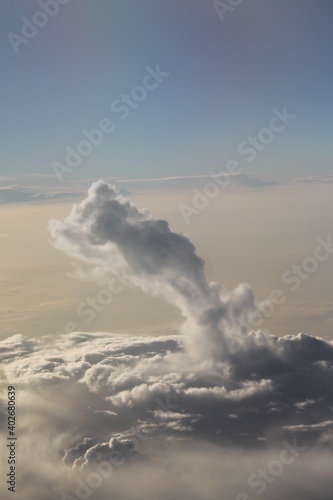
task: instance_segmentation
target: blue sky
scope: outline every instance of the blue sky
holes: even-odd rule
[[[329,0],[257,0],[245,1],[226,14],[222,23],[211,0],[70,0],[67,5],[59,5],[59,12],[25,44],[20,44],[16,54],[7,36],[10,31],[20,36],[24,17],[30,20],[41,7],[33,0],[20,0],[1,4],[2,104],[2,158],[0,176],[18,176],[34,173],[52,174],[52,161],[64,162],[67,145],[74,148],[83,137],[81,130],[95,128],[103,117],[113,119],[117,129],[86,157],[72,175],[73,179],[96,177],[161,177],[171,175],[203,174],[213,170],[223,169],[227,161],[239,157],[236,146],[269,124],[273,108],[286,108],[298,117],[262,151],[250,165],[243,159],[244,171],[258,172],[269,180],[331,173],[331,121],[333,74],[331,60],[333,3]],[[147,65],[153,68],[159,65],[169,76],[123,121],[110,110],[110,103],[143,82]]]

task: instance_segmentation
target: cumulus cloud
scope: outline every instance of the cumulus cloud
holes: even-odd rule
[[[245,491],[250,499],[257,497],[258,486],[249,486],[249,478],[277,463],[285,442],[292,446],[296,437],[297,449],[303,447],[296,459],[290,453],[280,477],[269,475],[264,498],[274,500],[284,498],[329,500],[332,486],[330,465],[332,458],[332,427],[329,415],[332,404],[331,395],[325,396],[328,387],[307,388],[309,379],[300,387],[305,375],[316,377],[317,368],[309,363],[309,370],[297,366],[297,356],[284,355],[282,347],[280,356],[289,366],[284,384],[280,385],[279,369],[273,369],[270,381],[251,369],[246,376],[233,375],[232,363],[214,366],[188,364],[178,336],[155,339],[104,334],[72,334],[54,339],[33,339],[20,349],[20,356],[14,355],[24,337],[5,342],[8,361],[2,360],[6,382],[10,380],[18,389],[20,436],[20,453],[19,472],[20,484],[26,500],[67,499],[96,498],[106,500],[111,497],[121,500],[133,495],[138,499],[152,498],[163,499],[171,498],[216,500],[222,491],[225,497],[232,500]],[[304,393],[311,393],[311,402],[299,409],[295,404],[304,402]],[[298,389],[294,384],[289,393],[286,388],[297,373]],[[320,478],[313,467],[313,462],[319,467]],[[327,384],[333,384],[326,371]],[[50,371],[56,375],[50,380]],[[270,361],[274,364],[273,353]]]
[[[299,425],[320,424],[330,419],[333,396],[331,388],[333,380],[333,347],[331,343],[302,334],[294,337],[279,338],[268,336],[261,332],[254,332],[249,335],[249,345],[231,355],[225,361],[199,360],[195,363],[187,354],[183,336],[145,337],[126,337],[122,335],[74,333],[57,337],[50,343],[49,339],[27,339],[21,336],[15,336],[0,343],[2,365],[7,380],[15,383],[45,387],[53,391],[55,387],[84,387],[87,400],[87,419],[91,422],[88,437],[96,437],[95,426],[111,427],[127,439],[136,435],[197,436],[210,440],[256,446],[260,437],[273,441]],[[331,429],[324,427],[325,434]]]
[[[93,184],[83,202],[74,206],[69,216],[63,221],[50,221],[49,230],[54,239],[54,246],[86,264],[90,269],[89,276],[101,282],[116,272],[126,275],[132,284],[141,287],[144,291],[161,296],[178,307],[186,319],[183,329],[188,350],[195,357],[221,359],[237,347],[243,335],[249,332],[249,315],[256,311],[257,304],[252,290],[247,284],[240,284],[231,294],[220,284],[207,282],[204,273],[204,262],[197,254],[194,246],[186,236],[172,231],[165,220],[154,220],[147,210],[137,208],[133,203],[117,192],[115,188],[101,180]]]
[[[224,314],[225,305],[220,301],[220,295],[224,290],[216,284],[208,284],[204,275],[204,263],[196,253],[195,247],[186,236],[173,232],[166,221],[153,219],[147,210],[139,209],[123,196],[117,193],[116,189],[102,180],[93,184],[88,193],[88,197],[80,204],[74,206],[70,215],[63,221],[51,221],[49,227],[57,248],[95,267],[95,276],[104,277],[112,271],[126,273],[132,283],[151,293],[161,296],[181,309],[182,314],[191,322],[192,338],[199,337],[191,343],[192,347],[199,343],[201,335],[206,336],[202,345],[213,353],[219,341],[219,355],[227,351],[227,336],[216,330],[218,321]]]

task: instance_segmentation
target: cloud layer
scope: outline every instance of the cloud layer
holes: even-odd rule
[[[183,492],[181,498],[199,498],[214,499],[217,491],[222,488],[234,499],[239,492],[249,490],[248,478],[260,468],[267,467],[281,452],[284,442],[307,448],[295,465],[288,467],[281,483],[271,486],[264,498],[275,499],[284,490],[287,497],[311,499],[314,490],[320,500],[329,499],[331,473],[322,468],[323,484],[311,468],[311,462],[320,460],[324,455],[331,461],[333,427],[331,419],[333,374],[332,370],[333,348],[330,343],[304,335],[277,339],[258,332],[250,335],[251,348],[239,350],[222,362],[207,360],[194,363],[186,351],[183,336],[173,335],[162,337],[135,337],[122,335],[75,333],[54,338],[31,339],[15,336],[0,343],[2,375],[5,384],[14,384],[18,389],[20,432],[20,478],[28,499],[59,498],[64,491],[74,493],[78,485],[104,463],[112,467],[112,474],[104,480],[91,498],[107,499],[111,491],[115,498],[126,499],[130,488],[135,488],[138,499],[153,495],[160,500],[171,495],[170,481]],[[200,497],[203,486],[196,483],[199,476],[204,483],[206,492]],[[312,483],[304,486],[304,477],[312,477]]]

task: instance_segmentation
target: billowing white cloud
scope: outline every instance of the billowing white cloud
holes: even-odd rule
[[[242,284],[229,294],[224,287],[216,283],[207,283],[204,273],[204,263],[197,254],[194,246],[186,236],[173,232],[166,221],[153,219],[147,210],[137,209],[134,204],[118,193],[115,188],[102,181],[93,184],[83,202],[74,206],[69,216],[63,221],[50,221],[49,228],[57,248],[80,260],[93,268],[89,275],[104,281],[115,271],[128,276],[131,283],[150,293],[161,296],[178,307],[187,321],[183,329],[188,350],[196,357],[222,359],[236,348],[242,336],[250,331],[248,324],[248,315],[257,308],[254,294],[248,285]]]
[[[143,404],[148,406],[159,397],[172,396],[182,401],[183,409],[186,413],[200,415],[196,428],[205,428],[210,417],[210,409],[216,405],[222,413],[218,418],[223,420],[225,410],[239,417],[244,413],[236,425],[243,425],[248,411],[257,414],[256,426],[258,435],[280,418],[290,417],[295,411],[316,413],[317,402],[327,397],[327,382],[332,377],[333,344],[304,334],[279,338],[253,331],[249,324],[249,318],[256,309],[257,303],[251,288],[243,283],[230,293],[220,284],[207,282],[204,273],[204,263],[197,254],[194,246],[186,236],[173,232],[166,221],[153,219],[147,210],[141,210],[103,181],[93,183],[84,202],[74,206],[69,216],[63,221],[50,221],[50,229],[56,247],[93,267],[92,276],[107,276],[110,271],[125,272],[132,283],[151,293],[161,295],[181,309],[185,322],[171,352],[165,355],[158,351],[134,363],[132,359],[124,358],[124,364],[128,363],[129,373],[123,367],[119,379],[113,364],[102,361],[85,371],[82,380],[92,389],[97,390],[102,385],[113,388],[107,396],[113,407],[136,408]],[[315,401],[308,407],[296,407],[307,400]],[[306,387],[299,386],[301,375],[307,382]],[[247,410],[241,407],[246,400]],[[230,418],[226,421],[230,428]],[[213,432],[219,430],[212,426]]]

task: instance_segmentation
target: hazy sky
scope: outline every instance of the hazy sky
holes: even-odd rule
[[[227,160],[234,158],[239,144],[268,125],[273,109],[287,107],[288,112],[297,116],[286,132],[277,137],[250,165],[244,160],[244,170],[258,170],[268,178],[280,178],[327,173],[331,171],[331,114],[333,75],[331,60],[333,6],[331,0],[292,0],[282,2],[277,0],[254,0],[244,2],[220,19],[212,1],[202,0],[101,0],[94,2],[73,0],[60,7],[59,12],[26,43],[18,43],[17,54],[7,36],[9,32],[20,35],[24,25],[23,16],[30,21],[40,8],[34,0],[20,0],[4,3],[1,8],[1,59],[4,70],[2,77],[2,152],[1,175],[53,174],[51,167],[53,161],[63,162],[66,146],[75,147],[83,138],[81,130],[95,128],[103,117],[113,119],[117,128],[79,166],[71,178],[117,176],[154,177],[203,173],[223,166]],[[142,83],[148,65],[154,69],[159,63],[161,70],[170,74],[156,89],[149,92],[147,98],[122,121],[119,114],[110,110],[111,103]]]
[[[23,500],[134,499],[179,500],[254,500],[264,493],[265,500],[332,500],[333,416],[333,247],[332,90],[333,2],[327,0],[19,0],[0,4],[2,80],[1,102],[0,233],[0,418],[1,444],[8,438],[8,387],[15,386],[19,444],[15,461],[18,497]],[[8,446],[0,446],[0,469],[8,471]],[[0,483],[0,498],[12,498],[3,474]]]
[[[333,259],[326,261],[294,292],[281,281],[282,275],[294,265],[300,264],[313,253],[318,237],[326,238],[331,232],[331,216],[333,208],[333,184],[320,184],[277,187],[222,191],[205,209],[191,217],[187,225],[178,207],[182,203],[191,206],[193,195],[191,190],[155,189],[135,193],[130,198],[142,208],[147,207],[155,217],[169,221],[173,229],[188,235],[205,261],[205,268],[208,279],[224,284],[230,290],[242,282],[250,283],[259,301],[266,299],[275,288],[282,288],[288,298],[263,325],[278,336],[303,332],[333,338],[333,298],[331,286]],[[47,226],[49,219],[66,217],[72,205],[72,201],[45,202],[2,205],[0,232],[7,235],[1,242],[0,249],[2,284],[0,291],[0,323],[2,339],[17,332],[30,336],[64,333],[67,324],[75,322],[77,330],[152,334],[164,329],[178,327],[182,319],[176,308],[137,290],[126,288],[91,319],[86,316],[78,315],[75,309],[89,298],[96,298],[101,288],[98,284],[74,279],[72,260],[60,254],[51,246]]]

